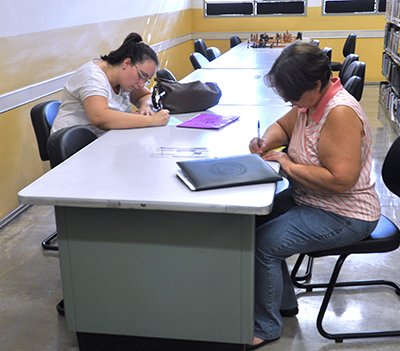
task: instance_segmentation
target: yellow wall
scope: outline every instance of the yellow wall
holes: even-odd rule
[[[1,77],[0,94],[58,76],[72,71],[91,58],[106,53],[120,45],[127,34],[134,31],[140,33],[146,42],[150,45],[191,33],[191,14],[189,10],[181,12],[142,17],[132,19],[87,25],[36,33],[8,38],[0,38],[0,57]],[[166,58],[166,53],[161,53],[161,57]],[[187,70],[189,66],[183,66]]]
[[[128,33],[134,31],[141,33],[145,41],[151,45],[168,40],[191,34],[191,9],[178,12],[161,14],[111,22],[91,24],[4,38],[0,38],[0,95],[71,72],[91,58],[101,54],[105,54],[119,46]],[[17,192],[49,169],[48,163],[40,160],[35,138],[30,119],[30,108],[41,100],[0,114],[0,219],[18,207]],[[192,68],[188,56],[193,50],[193,44],[190,40],[159,53],[161,67],[165,66],[172,70],[179,79],[191,72]],[[42,100],[59,99],[61,95],[57,93],[46,97]]]
[[[320,7],[309,7],[307,10],[307,16],[273,17],[259,17],[255,18],[245,17],[225,17],[221,18],[209,17],[204,17],[202,9],[194,9],[192,22],[193,30],[201,36],[202,32],[207,33],[211,32],[216,33],[220,32],[237,34],[249,32],[259,33],[266,32],[271,34],[277,31],[282,32],[286,30],[293,33],[309,31],[317,32],[342,31],[349,32],[360,30],[383,30],[385,26],[385,15],[343,16],[322,16],[322,12]],[[363,38],[357,37],[356,52],[360,56],[360,60],[365,61],[367,69],[366,76],[366,82],[378,82],[384,79],[381,73],[381,63],[383,47],[383,38]],[[316,33],[312,39],[320,39],[320,47],[331,46],[333,54],[332,61],[343,61],[342,49],[345,38],[331,39],[320,37]],[[210,40],[206,40],[207,45],[216,46],[227,50],[227,41]]]
[[[203,17],[203,9],[193,9],[193,16],[192,23],[194,32],[260,32],[278,30],[283,31],[287,29],[293,32],[301,31],[332,30],[383,29],[385,22],[385,15],[343,16],[322,16],[321,7],[308,7],[306,16],[270,16],[248,17]]]

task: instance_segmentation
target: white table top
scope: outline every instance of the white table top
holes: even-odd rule
[[[178,128],[175,124],[190,117],[195,114],[174,115],[168,126],[150,128],[110,131],[19,192],[20,203],[43,205],[112,208],[126,208],[156,210],[191,211],[250,214],[267,214],[271,210],[276,184],[253,185],[195,192],[190,191],[176,176],[176,161],[186,158],[178,157],[156,156],[158,148],[168,146],[181,147],[207,147],[210,157],[231,155],[248,153],[248,144],[251,138],[257,135],[257,122],[260,115],[262,130],[283,114],[289,107],[278,104],[266,107],[258,106],[217,106],[211,110],[217,113],[231,114],[236,113],[240,115],[239,120],[217,131],[194,129]]]

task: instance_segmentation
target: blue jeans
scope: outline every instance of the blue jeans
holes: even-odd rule
[[[285,259],[293,254],[304,253],[344,246],[360,241],[368,236],[376,226],[377,221],[370,222],[341,216],[319,209],[307,206],[296,206],[292,200],[290,188],[276,196],[274,209],[269,216],[265,216],[264,224],[259,225],[263,218],[257,218],[256,240],[255,265],[255,336],[264,340],[272,340],[281,336],[282,318],[279,309],[291,309],[297,307],[297,301]]]

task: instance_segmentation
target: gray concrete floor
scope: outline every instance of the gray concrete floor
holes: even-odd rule
[[[53,208],[35,205],[25,212],[0,232],[0,351],[73,351],[78,350],[75,334],[67,330],[64,318],[58,315],[55,306],[62,298],[58,254],[42,250],[39,243],[55,229]],[[343,331],[366,330],[379,327],[400,329],[400,298],[387,288],[343,289],[335,294],[327,313],[326,328],[330,331]],[[320,336],[315,325],[316,319],[322,296],[321,291],[306,293],[298,291],[300,312],[296,318],[287,318],[284,322],[283,337],[259,350],[282,351],[378,350],[382,351],[399,350],[400,337],[357,340],[346,340],[342,343],[337,344]],[[378,85],[365,87],[362,103],[367,114],[373,131],[374,149],[374,170],[382,205],[382,212],[400,224],[399,199],[389,193],[382,183],[380,177],[380,170],[385,153],[395,136],[384,117],[378,117]],[[378,277],[400,282],[400,250],[391,253],[350,257],[346,262],[340,278],[344,280],[351,278],[366,279]],[[314,266],[314,276],[316,280],[326,281],[333,263],[333,258],[318,259]],[[293,264],[295,258],[291,258],[288,264]]]

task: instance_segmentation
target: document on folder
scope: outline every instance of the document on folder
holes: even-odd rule
[[[232,115],[221,115],[209,113],[201,113],[182,123],[177,125],[177,127],[195,128],[206,129],[219,129],[237,120],[240,116]]]

